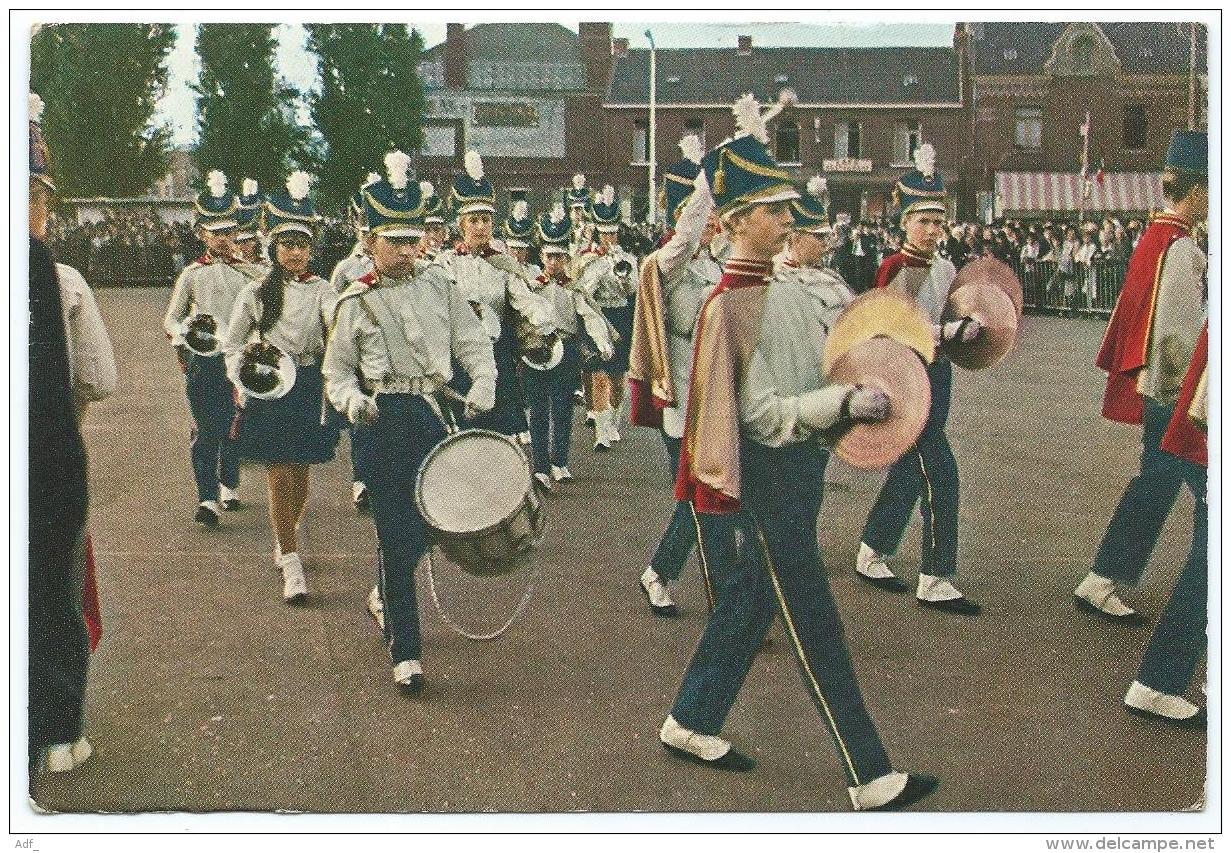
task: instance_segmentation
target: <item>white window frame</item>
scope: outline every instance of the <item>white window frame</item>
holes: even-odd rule
[[[891,140],[891,167],[909,167],[913,165],[913,153],[922,143],[922,127],[919,121],[913,122],[894,122],[893,127],[893,136]],[[901,153],[898,144],[900,135],[904,136],[906,143],[905,160],[897,156]]]
[[[1014,132],[1013,140],[1015,149],[1019,151],[1038,151],[1042,150],[1043,128],[1042,108],[1034,106],[1017,106],[1014,111]],[[1038,144],[1022,144],[1023,139],[1029,140],[1032,135]],[[1023,115],[1026,113],[1037,113],[1037,115]],[[1033,134],[1028,133],[1033,129]]]

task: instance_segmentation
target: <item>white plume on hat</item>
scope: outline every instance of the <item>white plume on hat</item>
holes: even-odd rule
[[[809,179],[806,186],[807,192],[811,195],[818,198],[827,190],[827,179],[819,174]]]
[[[45,106],[44,102],[38,94],[31,92],[28,99],[29,119],[32,122],[40,122]]]
[[[758,102],[752,94],[748,93],[737,100],[731,109],[736,119],[737,132],[734,138],[751,135],[764,144],[768,144],[768,135]]]
[[[935,148],[929,143],[924,143],[917,148],[914,155],[914,162],[916,167],[923,176],[929,178],[933,176],[935,171]]]
[[[607,206],[611,206],[615,200],[615,188],[609,184],[604,186],[601,195],[601,203]]]
[[[206,183],[213,197],[220,198],[224,196],[227,184],[227,179],[224,173],[219,170],[212,170],[207,174]]]
[[[408,186],[411,158],[405,153],[396,149],[384,155],[384,163],[389,184],[396,190],[403,190]]]
[[[375,172],[369,172],[367,178],[362,186],[365,187],[370,186],[377,183],[381,180],[381,176]]]
[[[248,197],[255,195],[258,191],[259,187],[258,182],[250,178],[245,178],[241,185],[241,195]]]
[[[286,185],[289,194],[292,199],[298,201],[302,201],[307,197],[313,178],[309,173],[302,171],[295,171],[287,178]]]
[[[516,220],[523,220],[527,218],[528,214],[528,203],[524,200],[519,200],[513,205],[512,212],[512,218]]]
[[[573,176],[572,183],[575,190],[580,190],[584,188],[586,180],[583,174],[578,173]]]
[[[704,153],[704,147],[699,137],[695,133],[685,137],[679,142],[679,146],[685,159],[699,165],[703,159]]]
[[[420,193],[425,200],[435,195],[435,191],[431,182],[427,181],[420,181],[419,184]]]
[[[464,158],[464,168],[466,172],[472,180],[477,181],[483,178],[484,174],[483,165],[481,157],[476,150],[471,149],[466,152]]]
[[[562,203],[557,202],[553,207],[550,213],[550,220],[553,224],[557,224],[561,222],[565,219],[565,214],[564,207]]]

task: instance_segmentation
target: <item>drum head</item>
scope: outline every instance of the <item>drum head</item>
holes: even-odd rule
[[[879,423],[859,423],[850,428],[836,445],[835,452],[842,460],[855,467],[863,469],[877,469],[893,464],[916,443],[926,422],[930,407],[930,384],[925,367],[915,351],[893,339],[879,337],[858,344],[837,361],[829,375],[830,381],[878,388],[888,395],[891,408],[889,419]]]
[[[434,529],[452,534],[472,534],[485,530],[509,518],[522,504],[531,488],[531,468],[526,455],[512,438],[486,430],[466,430],[447,437],[428,455],[419,472],[416,487],[416,500],[426,523]]]

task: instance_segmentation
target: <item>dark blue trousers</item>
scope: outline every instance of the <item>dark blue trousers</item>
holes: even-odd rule
[[[920,574],[949,577],[956,575],[958,533],[959,482],[957,464],[944,431],[951,400],[952,366],[948,360],[938,358],[927,370],[931,386],[931,406],[928,418],[918,442],[893,465],[868,517],[861,540],[881,555],[895,554],[916,507],[920,503],[923,524],[921,537],[922,555]]]
[[[1112,517],[1095,559],[1093,572],[1123,584],[1136,585],[1141,581],[1161,530],[1177,498],[1182,485],[1187,484],[1195,497],[1199,509],[1194,518],[1194,533],[1188,561],[1205,560],[1206,539],[1203,531],[1199,537],[1197,527],[1205,524],[1206,468],[1160,450],[1160,445],[1174,409],[1146,397],[1143,418],[1141,472],[1130,481]]]
[[[523,385],[530,412],[529,428],[532,441],[532,452],[535,472],[549,474],[551,465],[566,467],[569,461],[574,406],[572,396],[580,375],[580,356],[575,342],[571,339],[564,342],[564,355],[559,365],[546,372],[526,367],[523,376]]]
[[[686,501],[677,501],[669,522],[649,565],[663,581],[677,581],[681,575],[684,567],[697,542],[697,529],[691,504]],[[670,476],[673,484],[677,475],[681,440],[661,431],[662,439],[667,451]]]
[[[233,489],[239,485],[239,457],[230,434],[236,411],[234,388],[227,377],[222,356],[206,357],[192,355],[185,367],[186,389],[190,410],[195,422],[191,435],[190,455],[199,502],[219,500],[219,483]]]
[[[352,444],[357,472],[367,487],[379,545],[378,562],[380,592],[384,603],[385,622],[384,637],[393,663],[422,659],[422,646],[415,588],[415,569],[430,546],[426,527],[415,500],[416,475],[427,454],[447,435],[444,426],[425,400],[415,395],[381,395],[377,396],[379,416],[372,425],[352,428]]]
[[[861,785],[891,771],[890,763],[874,724],[864,704],[820,554],[816,531],[828,453],[811,442],[773,449],[746,441],[741,443],[743,510],[729,517],[698,514],[701,553],[715,592],[715,606],[687,671],[671,714],[681,725],[703,734],[718,735],[776,612],[780,615],[790,646],[797,659],[806,691],[817,706],[820,722],[832,736],[850,785]],[[741,536],[709,536],[716,518],[733,522]]]

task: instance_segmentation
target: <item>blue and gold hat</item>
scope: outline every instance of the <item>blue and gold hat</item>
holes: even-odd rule
[[[579,173],[574,175],[571,188],[566,191],[564,197],[565,203],[569,209],[582,209],[588,217],[590,215],[591,195],[586,185],[586,179],[584,174]]]
[[[260,216],[265,200],[265,196],[259,192],[258,182],[250,178],[245,178],[241,183],[241,191],[238,197],[238,207],[236,214],[239,230],[237,237],[241,239],[255,239],[260,227]]]
[[[388,237],[422,237],[424,233],[422,196],[418,184],[411,180],[410,157],[400,150],[395,150],[385,156],[386,178],[365,187],[362,191],[364,215],[370,234]]]
[[[196,216],[196,225],[210,231],[236,229],[239,225],[238,217],[239,205],[238,198],[232,193],[226,190],[227,180],[225,174],[218,170],[212,170],[207,174],[206,181],[208,190],[197,195],[194,204]]]
[[[313,202],[308,195],[313,177],[304,171],[296,171],[289,176],[286,182],[287,194],[272,194],[265,202],[264,217],[265,230],[271,238],[284,233],[301,233],[312,239],[316,238],[319,219],[316,213]]]
[[[29,161],[31,178],[38,181],[54,192],[56,188],[50,174],[50,154],[41,130],[41,118],[45,107],[41,97],[34,93],[30,93],[28,98],[29,110]]]
[[[494,188],[489,180],[485,177],[481,158],[477,151],[467,150],[464,159],[464,172],[454,176],[452,191],[452,199],[453,213],[459,217],[470,212],[486,212],[495,214]]]
[[[610,185],[605,185],[602,191],[592,204],[592,211],[593,219],[596,224],[596,230],[600,232],[618,232],[620,223],[620,211],[614,187]]]
[[[571,228],[562,204],[557,203],[549,214],[544,214],[538,221],[538,231],[541,253],[550,253],[569,254],[569,241]]]
[[[368,227],[364,213],[363,190],[381,181],[381,176],[375,172],[370,172],[361,189],[352,195],[348,203],[348,218],[359,235],[367,233]]]
[[[535,225],[534,221],[529,215],[528,203],[522,199],[514,203],[510,216],[503,225],[504,238],[507,246],[519,248],[529,248],[534,232]]]
[[[1166,157],[1165,166],[1166,170],[1178,173],[1208,175],[1208,136],[1206,131],[1176,130],[1172,136]]]
[[[446,212],[444,202],[436,193],[433,185],[427,181],[420,181],[419,185],[424,209],[424,224],[429,225],[443,225],[446,221]]]
[[[795,230],[816,233],[831,232],[825,196],[827,189],[827,180],[820,175],[816,175],[807,182],[806,191],[797,199],[791,202],[791,207]]]
[[[900,219],[904,219],[908,214],[926,211],[947,213],[946,199],[947,195],[942,179],[935,166],[935,151],[931,143],[924,143],[917,148],[914,155],[915,169],[908,172],[900,179],[895,188],[900,208]]]
[[[763,116],[759,104],[750,93],[738,100],[733,107],[737,129],[737,135],[706,154],[702,163],[720,218],[725,219],[732,214],[753,204],[765,204],[799,198],[789,174],[777,164],[767,149],[768,133],[764,122],[777,113],[773,108]]]
[[[700,165],[705,152],[699,137],[695,135],[689,135],[680,141],[679,146],[684,156],[683,160],[668,168],[664,173],[664,182],[659,194],[658,205],[663,209],[669,226],[674,227],[677,221],[680,210],[692,194],[695,186],[695,180],[700,171]]]

